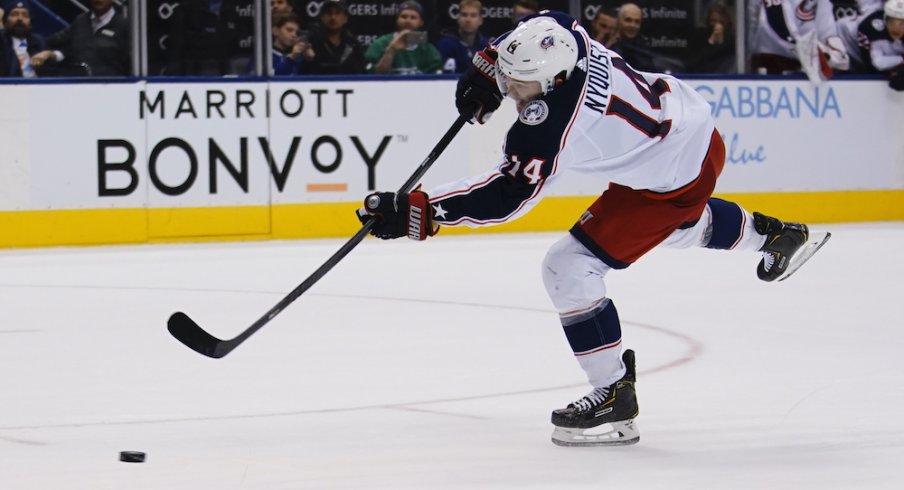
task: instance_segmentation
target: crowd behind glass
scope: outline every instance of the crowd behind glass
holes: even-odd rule
[[[567,11],[580,20],[593,38],[622,55],[636,70],[673,73],[754,74],[788,74],[804,72],[812,79],[847,74],[884,73],[893,88],[901,90],[904,73],[904,0],[745,0],[739,13],[731,0],[538,1],[534,0],[435,0],[380,2],[325,0],[0,0],[0,77],[32,78],[74,76],[284,76],[379,74],[412,75],[462,73],[474,54],[497,36],[513,28],[521,17],[545,8]]]

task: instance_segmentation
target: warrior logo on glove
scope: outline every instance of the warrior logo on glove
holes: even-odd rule
[[[439,226],[433,222],[433,211],[430,205],[428,195],[422,191],[416,190],[410,193],[399,194],[390,192],[376,192],[367,196],[364,203],[365,206],[357,211],[358,218],[364,224],[372,217],[377,220],[370,232],[373,236],[383,239],[395,239],[406,235],[413,240],[424,240],[429,236],[435,235],[439,231]]]

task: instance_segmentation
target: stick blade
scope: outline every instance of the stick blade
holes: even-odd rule
[[[180,311],[172,314],[168,321],[168,331],[178,340],[188,347],[197,352],[208,357],[215,358],[220,358],[226,355],[231,349],[227,348],[228,341],[224,341],[211,335],[204,330],[188,316]]]

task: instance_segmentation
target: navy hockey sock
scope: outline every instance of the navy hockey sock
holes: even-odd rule
[[[619,344],[621,340],[621,330],[617,311],[612,301],[606,298],[597,306],[583,313],[561,318],[567,339],[576,356],[584,356],[613,347]]]
[[[746,217],[745,213],[741,207],[735,203],[716,198],[710,198],[708,204],[712,217],[712,225],[711,238],[705,247],[713,249],[729,250],[734,248],[740,240],[746,221]]]

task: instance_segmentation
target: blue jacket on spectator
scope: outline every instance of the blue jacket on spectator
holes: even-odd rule
[[[13,59],[5,36],[0,36],[0,77],[7,77],[12,76],[13,70]]]
[[[477,31],[473,45],[467,45],[465,41],[461,39],[457,30],[449,30],[444,32],[441,38],[437,41],[436,46],[440,54],[443,65],[442,69],[444,73],[462,73],[471,65],[474,54],[478,51],[486,47],[490,40],[488,37]]]
[[[299,56],[296,61],[275,49],[272,49],[272,60],[273,74],[276,76],[285,76],[298,75],[302,74],[303,56]]]

